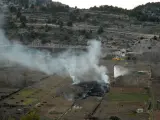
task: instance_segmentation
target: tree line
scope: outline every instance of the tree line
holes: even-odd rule
[[[101,11],[114,14],[124,14],[130,16],[128,17],[133,17],[140,21],[158,22],[160,22],[160,2],[156,2],[154,3],[148,3],[144,5],[140,5],[131,10],[129,10],[117,7],[105,5],[98,7],[95,6],[90,8],[90,10],[95,11]]]

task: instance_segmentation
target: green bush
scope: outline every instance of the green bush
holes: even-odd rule
[[[10,5],[9,10],[11,13],[16,13],[17,12],[17,8],[13,6],[11,6]]]
[[[70,22],[67,22],[67,26],[72,27],[73,25],[72,21],[68,21]]]
[[[17,26],[13,21],[9,21],[8,23],[8,27],[11,28],[17,28]]]
[[[21,24],[22,22],[26,23],[27,21],[26,16],[20,16],[20,18]]]
[[[22,14],[21,13],[19,10],[17,13],[17,18],[20,18]]]
[[[40,120],[40,116],[35,112],[37,111],[32,111],[30,112],[26,115],[22,116],[20,120]]]
[[[111,120],[122,120],[116,116],[112,116],[108,119]]]
[[[98,34],[100,34],[104,32],[104,30],[102,26],[101,25],[97,31]]]
[[[9,117],[8,120],[17,120],[15,118],[11,117]]]

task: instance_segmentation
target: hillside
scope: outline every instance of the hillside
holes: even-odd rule
[[[76,120],[151,120],[155,116],[159,120],[160,111],[159,106],[160,95],[159,90],[160,84],[159,80],[160,76],[160,57],[159,53],[160,47],[160,26],[158,9],[159,3],[148,4],[139,6],[131,10],[127,10],[120,8],[106,5],[98,7],[93,7],[89,9],[80,9],[76,7],[73,8],[58,2],[53,2],[50,0],[34,0],[32,2],[43,1],[43,4],[29,3],[30,0],[18,0],[2,0],[5,1],[13,1],[13,3],[1,4],[3,15],[0,14],[0,33],[1,37],[0,41],[1,45],[0,60],[0,120]],[[87,46],[89,41],[95,41],[95,45],[91,42],[91,46]],[[155,11],[154,6],[158,6]]]
[[[99,7],[97,7],[95,6],[90,8],[90,10],[97,11],[105,11],[103,12],[118,14],[116,13],[123,14],[127,14],[128,12],[128,10],[126,9],[121,8],[117,7],[115,7],[107,5],[103,5]]]
[[[102,41],[103,45],[108,48],[124,48],[129,49],[142,38],[149,39],[153,38],[156,35],[160,35],[160,25],[155,22],[142,21],[136,17],[138,10],[141,11],[143,10],[139,8],[145,7],[147,5],[140,6],[130,11],[125,9],[120,8],[106,5],[98,7],[94,7],[87,9],[72,8],[67,5],[61,3],[55,2],[45,5],[32,5],[27,8],[24,7],[26,6],[9,5],[9,11],[6,15],[6,23],[4,27],[7,36],[9,40],[15,40],[23,44],[27,45],[40,44],[44,45],[51,44],[58,44],[81,45],[86,45],[88,40],[95,39]],[[130,14],[134,12],[136,14]],[[158,4],[157,2],[153,4]]]
[[[144,5],[137,6],[137,7],[130,11],[130,15],[136,17],[138,20],[143,21],[159,22],[160,22],[160,2],[155,2],[157,3],[148,3]]]
[[[140,5],[131,10],[128,10],[121,8],[105,5],[99,6],[101,7],[97,7],[95,6],[90,8],[90,10],[97,11],[99,11],[107,13],[118,14],[123,14],[131,16],[129,17],[134,17],[138,19],[136,20],[143,21],[158,22],[160,21],[160,2],[157,2],[153,3],[148,3],[144,5]]]

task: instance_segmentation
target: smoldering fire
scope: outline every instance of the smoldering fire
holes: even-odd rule
[[[83,93],[88,93],[84,96],[91,95],[92,93],[97,94],[97,93],[101,94],[105,93],[107,89],[106,88],[109,83],[109,78],[107,74],[106,75],[107,70],[105,66],[99,66],[99,60],[101,56],[101,44],[99,41],[93,40],[88,42],[88,48],[87,52],[84,52],[79,55],[73,54],[71,53],[73,52],[66,51],[62,53],[60,53],[57,57],[53,57],[49,52],[40,51],[28,48],[27,47],[20,44],[15,43],[17,42],[11,43],[4,34],[2,29],[0,29],[0,44],[2,45],[1,50],[1,60],[3,61],[8,60],[14,63],[16,63],[25,67],[27,67],[31,69],[40,71],[45,73],[49,75],[57,74],[61,76],[69,76],[71,77],[73,81],[73,85],[77,85],[83,88]],[[10,46],[9,47],[6,51],[5,47],[3,48],[6,45]],[[0,17],[2,20],[3,18],[4,17]],[[47,57],[47,62],[46,60]]]
[[[78,83],[82,81],[96,81],[99,83],[109,83],[109,79],[107,75],[106,74],[107,69],[103,66],[98,66],[101,53],[101,44],[99,41],[93,40],[89,42],[88,51],[78,56],[74,55],[67,51],[60,54],[55,58],[50,54],[47,52],[43,52],[36,50],[30,49],[20,44],[15,43],[11,43],[4,34],[2,29],[0,29],[0,43],[2,46],[7,44],[11,47],[7,50],[5,48],[1,48],[1,60],[6,61],[4,60],[9,60],[12,62],[14,62],[31,69],[40,71],[45,73],[49,75],[56,74],[63,76],[65,75],[67,76],[69,75],[73,79],[73,83]],[[3,16],[1,16],[1,21],[3,21]],[[47,61],[45,60],[47,57]]]

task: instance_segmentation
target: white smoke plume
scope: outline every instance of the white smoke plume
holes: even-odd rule
[[[130,70],[124,67],[119,65],[115,65],[114,68],[114,78],[115,78],[129,74],[130,71],[128,71]]]
[[[71,52],[64,52],[60,54],[56,57],[54,57],[50,54],[49,53],[36,50],[28,48],[27,47],[20,44],[15,43],[11,43],[5,36],[1,28],[0,30],[0,46],[1,51],[0,56],[1,54],[1,60],[10,60],[10,61],[29,68],[31,69],[40,71],[45,73],[49,75],[56,74],[63,76],[68,76],[68,75],[73,79],[73,83],[78,83],[82,81],[97,81],[103,83],[109,83],[109,79],[107,75],[106,76],[107,69],[103,66],[98,66],[101,53],[101,43],[95,40],[89,42],[88,45],[89,43],[88,51],[79,55],[72,54]],[[9,45],[9,48],[2,47],[5,45]]]

